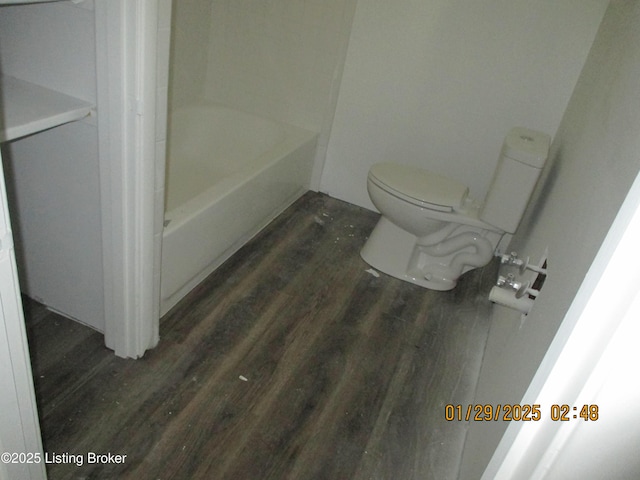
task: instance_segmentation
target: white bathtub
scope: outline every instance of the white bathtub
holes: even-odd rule
[[[163,235],[161,279],[161,314],[165,313],[194,287],[308,189],[316,143],[317,134],[293,126],[277,123],[224,107],[208,105],[183,108],[171,114],[169,122],[169,129],[165,211],[165,226]]]

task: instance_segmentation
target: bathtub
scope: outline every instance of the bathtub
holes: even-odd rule
[[[275,122],[217,105],[184,107],[170,114],[166,176],[165,216],[162,247],[161,282],[161,314],[165,313],[192,289],[308,189],[317,138],[316,133],[292,126]]]

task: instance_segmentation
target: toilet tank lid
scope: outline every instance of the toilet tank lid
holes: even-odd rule
[[[505,139],[503,147],[503,155],[507,157],[537,168],[542,168],[549,154],[550,142],[550,136],[541,132],[522,127],[515,127],[509,131]]]
[[[468,188],[463,184],[421,168],[404,165],[388,163],[379,163],[370,168],[369,175],[375,179],[378,184],[382,184],[393,192],[397,193],[402,197],[408,197],[422,203],[454,209],[461,208],[468,194]]]

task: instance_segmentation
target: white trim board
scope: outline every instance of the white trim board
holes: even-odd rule
[[[156,94],[156,39],[158,23],[158,0],[103,0],[95,4],[96,20],[98,84],[99,138],[105,284],[105,342],[118,356],[136,358],[142,356],[146,350],[155,346],[159,339],[158,296],[154,288],[154,271],[159,268],[156,259],[153,227],[154,209]]]

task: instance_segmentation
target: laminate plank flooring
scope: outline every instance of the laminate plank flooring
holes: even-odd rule
[[[84,463],[54,463],[47,466],[49,478],[216,479],[456,479],[467,426],[464,422],[445,422],[444,407],[447,403],[469,403],[473,396],[488,332],[488,291],[497,271],[495,264],[464,275],[455,291],[431,292],[384,275],[374,276],[358,254],[378,215],[310,191],[211,275],[161,320],[161,344],[138,361],[118,358],[103,346],[102,335],[26,300],[25,307],[41,426],[46,453],[77,455]],[[127,455],[123,464],[87,464],[88,452]]]

